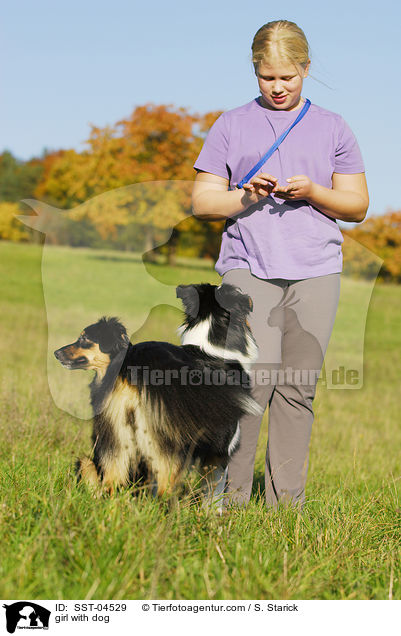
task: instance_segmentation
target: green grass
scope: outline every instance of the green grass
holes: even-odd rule
[[[134,340],[163,339],[178,342],[175,331],[182,318],[173,287],[180,283],[220,280],[211,267],[195,261],[182,261],[178,269],[152,265],[152,279],[145,275],[138,255],[50,247],[43,258],[44,292],[41,279],[41,246],[0,243],[1,304],[0,329],[1,380],[0,513],[0,594],[1,598],[192,599],[401,599],[400,569],[401,500],[400,353],[401,286],[378,285],[374,288],[366,324],[363,387],[357,390],[329,390],[318,382],[305,509],[302,515],[292,509],[266,510],[263,499],[264,454],[267,436],[267,415],[263,422],[257,453],[253,496],[247,510],[233,510],[222,519],[191,503],[190,489],[196,487],[196,474],[187,479],[187,493],[180,499],[155,501],[142,492],[136,497],[125,491],[112,498],[96,498],[75,483],[73,467],[75,457],[90,451],[90,420],[75,416],[70,390],[72,386],[87,400],[88,373],[77,371],[75,376],[51,364],[51,346],[60,346],[98,315],[116,313],[127,323]],[[341,308],[333,337],[338,348],[352,361],[360,327],[358,321],[367,283],[343,278]],[[61,381],[73,382],[63,394]],[[157,306],[146,322],[148,307]],[[58,407],[68,401],[70,412]]]

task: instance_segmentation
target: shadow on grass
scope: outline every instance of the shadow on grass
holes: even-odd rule
[[[214,268],[211,262],[205,261],[205,263],[193,262],[183,262],[177,261],[177,265],[171,265],[166,262],[150,262],[144,261],[145,268],[161,268],[165,269],[167,266],[173,270],[177,269],[178,270],[182,268],[189,269],[199,270],[203,271],[214,272]]]
[[[142,263],[142,256],[134,254],[130,257],[122,256],[102,255],[96,254],[88,254],[87,258],[94,260],[106,261],[117,262],[138,263]]]
[[[169,264],[166,259],[161,257],[156,260],[149,260],[143,259],[142,255],[133,253],[129,256],[125,256],[105,254],[88,254],[88,259],[116,262],[139,263],[143,263],[146,269],[149,270],[153,268],[158,269],[164,269],[168,267],[172,270],[179,270],[183,268],[205,271],[214,272],[213,262],[206,260],[202,263],[200,259],[192,262],[188,259],[181,260],[179,257],[175,265]]]

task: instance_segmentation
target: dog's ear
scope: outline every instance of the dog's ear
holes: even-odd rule
[[[235,311],[239,311],[242,313],[247,314],[253,310],[253,303],[251,297],[232,285],[226,283],[216,288],[215,297],[219,305],[230,312]]]
[[[130,340],[128,336],[126,331],[120,335],[124,343],[127,345],[130,343]]]
[[[111,352],[112,354],[116,354],[122,351],[125,351],[128,347],[129,339],[127,335],[121,335],[114,343],[112,347]]]
[[[176,294],[177,298],[181,298],[184,308],[186,314],[194,318],[198,316],[199,312],[199,307],[200,303],[198,289],[197,291],[196,285],[179,285],[176,289]]]
[[[114,317],[108,318],[104,317],[99,321],[99,325],[103,323],[104,327],[102,328],[100,344],[101,349],[106,353],[110,353],[111,355],[115,355],[120,352],[127,349],[130,342],[126,329],[122,323],[120,322],[118,318]]]

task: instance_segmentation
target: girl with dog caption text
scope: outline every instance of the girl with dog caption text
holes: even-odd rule
[[[292,22],[281,20],[265,24],[257,32],[252,43],[252,60],[261,95],[244,105],[223,113],[212,126],[194,166],[197,171],[193,192],[193,210],[196,217],[203,220],[226,219],[219,257],[215,267],[224,282],[234,284],[253,299],[253,311],[249,316],[249,323],[258,346],[258,358],[251,368],[252,391],[255,398],[264,409],[269,405],[269,427],[265,466],[266,505],[275,506],[280,502],[304,507],[305,489],[316,386],[334,323],[340,292],[340,274],[342,270],[342,235],[335,219],[360,223],[365,217],[369,203],[363,160],[354,135],[342,116],[310,102],[301,96],[304,80],[308,75],[310,63],[308,42],[301,28]],[[246,415],[240,419],[241,440],[239,449],[231,458],[228,466],[225,504],[246,505],[251,495],[256,448],[262,416]],[[260,170],[242,186],[236,187],[274,143],[295,121],[304,108],[304,113]]]

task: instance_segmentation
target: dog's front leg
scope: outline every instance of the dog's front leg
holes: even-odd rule
[[[129,487],[129,457],[122,453],[115,455],[107,455],[103,457],[101,462],[102,482],[102,486],[109,495],[113,495],[119,487]]]
[[[89,457],[84,456],[84,457],[78,459],[76,463],[76,470],[77,478],[78,482],[81,481],[87,485],[94,488],[100,488],[100,479],[94,463]]]
[[[84,483],[93,490],[95,490],[98,495],[105,492],[109,495],[113,495],[120,484],[119,478],[120,476],[109,470],[102,475],[104,476],[99,476],[99,475],[94,462],[90,458],[85,456],[79,459],[76,464],[77,478],[78,482],[82,482]]]
[[[157,471],[155,471],[157,480],[156,486],[157,490],[156,492],[157,496],[161,496],[164,494],[171,495],[182,473],[183,469],[182,465],[180,463],[173,460],[161,459],[157,467]]]

